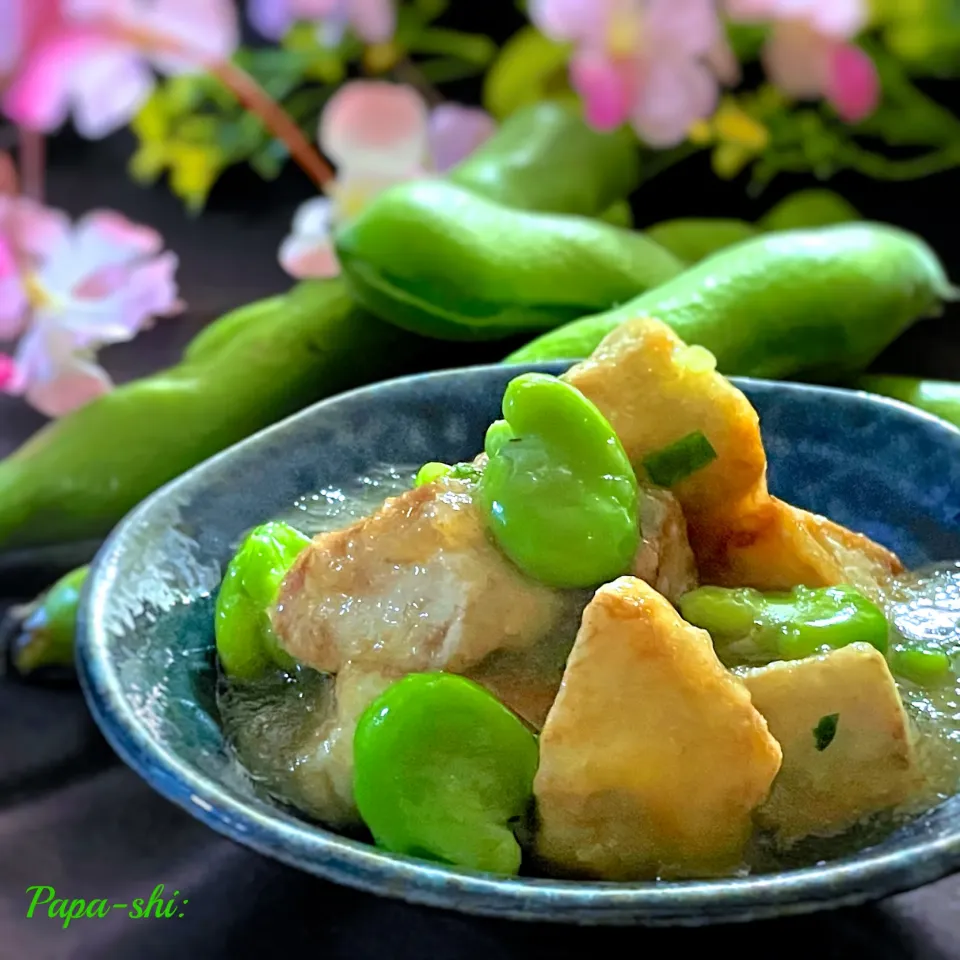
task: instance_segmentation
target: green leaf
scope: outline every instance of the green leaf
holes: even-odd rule
[[[878,137],[891,146],[945,146],[960,140],[960,122],[951,110],[941,105],[918,89],[910,79],[899,62],[875,46],[868,48],[876,64],[883,90],[883,99],[876,111],[853,129],[858,134]]]
[[[278,177],[289,158],[289,151],[285,144],[278,140],[270,140],[250,156],[249,165],[265,180],[273,180]]]
[[[834,740],[837,730],[840,715],[837,713],[821,717],[813,731],[813,735],[816,749],[821,752],[828,748]]]
[[[424,79],[433,84],[443,84],[473,77],[482,72],[484,68],[478,64],[451,57],[440,57],[418,63],[417,66]]]
[[[493,59],[497,50],[496,44],[489,38],[483,35],[442,28],[426,28],[408,43],[408,49],[411,53],[420,54],[448,56],[485,68]]]
[[[418,12],[425,22],[430,22],[441,16],[449,7],[449,0],[414,0],[413,5],[414,9]]]
[[[768,34],[768,30],[761,26],[730,23],[727,26],[727,34],[728,40],[737,60],[741,63],[747,63],[758,59],[762,48]]]
[[[531,25],[523,28],[508,40],[488,72],[484,85],[483,104],[496,119],[503,119],[522,107],[543,99],[569,98],[573,96],[567,80],[567,64],[569,59],[570,47],[547,38]]]

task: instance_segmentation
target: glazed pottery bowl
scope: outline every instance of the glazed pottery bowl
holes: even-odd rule
[[[863,902],[922,885],[960,867],[960,797],[945,803],[874,846],[810,868],[714,881],[618,884],[501,877],[461,871],[385,852],[310,824],[262,796],[226,751],[217,711],[212,611],[221,572],[244,533],[260,522],[288,513],[301,495],[348,483],[377,464],[464,460],[481,448],[486,426],[497,417],[505,383],[527,368],[560,373],[564,363],[531,367],[490,366],[442,372],[385,382],[330,399],[264,431],[199,466],[153,495],[120,524],[100,550],[84,598],[78,642],[79,673],[93,714],[114,748],[151,786],[217,831],[251,848],[324,878],[372,892],[472,913],[573,923],[701,924],[793,914]],[[738,380],[760,414],[774,494],[868,534],[898,553],[910,568],[934,560],[960,558],[960,431],[911,408],[866,394],[792,384]]]

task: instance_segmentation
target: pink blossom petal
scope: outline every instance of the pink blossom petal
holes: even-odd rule
[[[15,274],[8,274],[0,278],[0,341],[14,339],[22,333],[26,319],[27,313],[28,301],[19,276]]]
[[[15,356],[15,371],[6,388],[8,392],[25,396],[28,402],[41,412],[52,417],[61,416],[108,391],[113,386],[108,375],[87,356],[76,352],[72,333],[52,322],[40,319],[22,339]]]
[[[251,26],[260,34],[266,38],[275,41],[282,39],[291,26],[295,19],[292,0],[248,0],[247,13]]]
[[[37,262],[47,257],[66,240],[71,228],[68,216],[62,211],[46,207],[28,198],[0,197],[0,231],[8,237],[15,250],[29,262],[25,265],[35,266]]]
[[[54,418],[63,416],[108,392],[113,384],[106,371],[90,360],[69,353],[61,358],[43,360],[44,375],[31,377],[23,371],[22,362],[18,356],[14,378],[8,389],[24,396],[33,407],[47,416]],[[40,367],[39,363],[32,368]]]
[[[540,31],[555,40],[578,42],[599,49],[605,45],[608,24],[617,10],[624,7],[622,0],[557,0],[529,0],[528,8],[530,18]]]
[[[396,28],[396,11],[393,0],[350,0],[349,20],[357,36],[368,43],[384,43],[392,38]]]
[[[683,141],[693,123],[710,115],[715,108],[718,94],[716,79],[704,65],[692,60],[678,62],[660,59],[649,62],[640,95],[634,106],[631,121],[638,134],[649,144],[660,147],[671,146]]]
[[[324,238],[291,235],[284,240],[279,251],[278,258],[281,265],[286,272],[296,279],[317,278],[329,278],[338,276],[340,272],[340,265],[336,255],[332,238],[328,236]]]
[[[118,48],[101,53],[97,58],[84,61],[72,78],[73,120],[78,133],[87,139],[99,139],[121,128],[131,119],[150,94],[154,86],[154,77],[142,59],[133,48]]]
[[[74,33],[55,37],[32,52],[4,95],[2,108],[8,117],[18,124],[32,129],[50,132],[61,126],[67,117],[73,78],[82,72],[86,63],[94,57],[112,46],[93,33]]]
[[[319,142],[322,149],[333,161],[342,167],[382,174],[389,174],[421,166],[425,160],[428,144],[428,116],[426,107],[420,95],[410,87],[378,81],[354,81],[344,85],[328,102],[320,119]]]
[[[844,121],[854,123],[864,119],[876,109],[880,95],[880,84],[876,69],[870,57],[858,47],[851,45],[840,45],[835,49],[831,58],[826,91],[826,95]]]
[[[74,294],[87,282],[109,268],[131,264],[143,257],[159,252],[163,244],[162,237],[151,228],[135,224],[119,214],[109,211],[93,211],[80,219],[71,233],[49,255],[41,270],[42,283],[47,287]]]
[[[725,0],[723,6],[727,16],[736,22],[759,23],[771,21],[802,21],[813,30],[835,39],[847,39],[853,37],[867,25],[870,13],[868,0]]]
[[[184,56],[172,55],[162,50],[151,51],[150,59],[164,73],[189,72],[202,69],[205,65],[219,63],[229,59],[236,50],[241,38],[237,10],[233,0],[156,0],[145,8],[141,0],[124,0],[128,10],[126,19],[130,25],[141,30],[147,30],[182,45],[186,52]]]
[[[724,14],[735,22],[755,23],[778,18],[780,13],[780,0],[724,0],[723,4]]]
[[[85,316],[77,312],[76,319],[83,322],[76,327],[76,345],[82,349],[91,349],[105,344],[124,342],[132,339],[141,331],[152,327],[156,317],[170,316],[182,311],[184,305],[179,298],[175,275],[178,265],[177,256],[169,251],[128,270],[121,286],[96,303],[96,310]]]
[[[36,381],[30,384],[25,391],[26,401],[38,411],[51,418],[61,417],[83,406],[112,389],[113,383],[106,371],[94,362],[76,357],[70,357],[59,366],[54,377],[45,381]]]
[[[777,24],[763,51],[764,66],[771,82],[787,95],[801,99],[818,98],[826,90],[833,45],[829,39],[798,22]]]
[[[23,8],[23,0],[8,0],[0,5],[0,75],[11,72],[15,66],[20,56],[24,37]]]
[[[313,277],[333,277],[339,275],[340,267],[334,249],[332,238],[334,222],[334,203],[322,196],[306,202],[299,207],[293,219],[292,232],[282,243],[278,256],[281,266],[292,276],[298,279]]]
[[[467,157],[496,131],[496,122],[482,109],[464,107],[454,103],[444,103],[431,110],[429,121],[429,132],[430,154],[433,161],[433,168],[438,172],[445,172]]]
[[[812,26],[820,32],[836,39],[847,39],[852,38],[865,28],[868,22],[870,13],[868,0],[812,0],[809,11],[807,15]]]
[[[62,0],[67,18],[75,22],[84,22],[106,34],[119,38],[126,37],[141,51],[157,61],[158,66],[165,72],[195,69],[209,62],[220,62],[233,54],[239,41],[239,25],[236,7],[233,0],[103,0]],[[171,42],[184,50],[184,54],[172,53],[169,48]],[[151,48],[151,38],[159,38],[162,42]]]
[[[16,366],[13,358],[6,354],[0,352],[0,391],[4,391],[13,381],[16,375]]]
[[[606,131],[615,129],[627,119],[635,93],[636,81],[633,61],[614,61],[600,54],[585,50],[574,55],[570,62],[571,84],[583,99],[586,119],[589,124],[599,130]]]
[[[720,38],[722,33],[714,0],[647,0],[643,24],[642,41],[649,57],[665,57],[670,50],[676,55],[707,55]]]
[[[742,77],[739,62],[733,50],[725,36],[721,35],[713,46],[704,57],[704,61],[721,83],[729,88],[738,85]]]

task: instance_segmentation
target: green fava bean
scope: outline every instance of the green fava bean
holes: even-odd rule
[[[812,228],[861,220],[860,214],[845,198],[830,190],[816,188],[798,191],[786,197],[772,208],[758,221],[758,227],[767,232]]]
[[[398,374],[452,365],[453,347],[404,332],[356,308],[340,279],[303,282],[285,295],[232,312],[205,329],[187,349],[184,360],[172,368],[120,386],[44,427],[0,464],[0,551],[101,538],[145,496],[186,470],[228,446],[319,399],[362,384]]]
[[[647,236],[688,264],[694,264],[721,250],[757,236],[759,232],[757,228],[744,221],[732,219],[685,218],[662,222],[643,229]]]
[[[742,654],[746,640],[753,649],[752,655],[744,659],[799,659],[813,655],[823,649],[835,649],[857,642],[869,643],[883,653],[887,650],[889,627],[883,611],[869,599],[849,586],[838,586],[816,589],[799,586],[790,591],[765,593],[749,588],[702,587],[683,596],[679,602],[680,613],[687,621],[708,631],[722,650],[736,643]]]
[[[217,651],[225,671],[232,679],[254,680],[273,667],[290,668],[296,663],[281,647],[272,629],[268,610],[275,602],[281,584],[286,573],[304,547],[309,544],[310,539],[284,522],[270,522],[256,528],[248,535],[228,566],[217,598],[215,612],[215,630]]]
[[[587,589],[626,573],[639,545],[638,484],[628,458],[609,423],[591,402],[569,384],[544,374],[525,374],[510,381],[503,399],[504,420],[493,423],[487,434],[485,448],[489,460],[478,483],[477,496],[494,537],[507,556],[530,576],[554,587]]]
[[[522,210],[599,216],[618,201],[627,197],[639,184],[639,162],[635,138],[625,130],[602,134],[589,126],[574,107],[551,102],[542,102],[522,108],[508,118],[493,136],[446,175],[448,181],[505,206]]]
[[[13,652],[14,665],[20,673],[26,674],[43,667],[54,666],[72,666],[74,659],[74,645],[78,607],[81,593],[89,572],[89,566],[82,566],[61,578],[39,599],[23,622],[23,633],[15,642]]]
[[[859,389],[896,399],[914,406],[957,426],[960,427],[960,383],[934,380],[924,380],[901,376],[885,375],[867,375],[857,379],[853,385]]]
[[[935,254],[919,237],[889,226],[860,223],[759,236],[712,256],[672,280],[613,310],[581,319],[542,336],[511,354],[505,361],[525,363],[556,359],[578,359],[591,355],[606,335],[627,319],[652,315],[670,326],[685,343],[701,345],[715,355],[719,371],[725,374],[774,378],[809,377],[835,382],[862,371],[884,348],[920,317],[936,314],[942,302],[957,296]]]
[[[442,181],[416,181],[383,192],[337,234],[337,248],[344,275],[355,298],[375,315],[421,335],[452,340],[501,339],[520,332],[554,327],[593,308],[606,308],[676,276],[684,267],[678,259],[645,236],[582,217],[541,214],[510,209]]]
[[[505,874],[517,874],[522,852],[511,825],[525,816],[531,802],[533,780],[539,760],[536,739],[517,717],[478,684],[450,673],[410,674],[389,687],[359,718],[354,738],[354,791],[357,807],[378,846],[391,851],[476,870]]]
[[[889,658],[891,671],[896,675],[923,686],[931,687],[940,685],[952,677],[952,664],[949,656],[940,650],[914,645],[903,645],[892,651]]]

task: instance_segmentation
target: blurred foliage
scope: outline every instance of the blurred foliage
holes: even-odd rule
[[[960,120],[930,94],[930,82],[960,76],[960,0],[871,0],[871,25],[861,42],[875,61],[883,86],[883,100],[876,112],[857,127],[844,125],[826,103],[793,103],[766,82],[750,85],[767,33],[763,28],[727,25],[728,37],[747,79],[745,87],[724,96],[714,117],[692,127],[689,142],[668,152],[642,148],[645,180],[700,150],[710,150],[713,172],[723,180],[746,174],[755,194],[781,173],[809,173],[822,180],[849,169],[875,179],[906,180],[960,165]],[[488,36],[457,30],[438,21],[451,11],[451,0],[408,0],[400,5],[396,34],[389,43],[365,46],[349,33],[333,45],[315,24],[295,24],[278,48],[242,49],[235,59],[313,140],[320,111],[340,83],[354,76],[386,77],[415,84],[432,102],[440,99],[436,86],[483,76],[483,105],[499,121],[529,103],[544,99],[577,100],[566,75],[570,47],[547,38],[534,27],[526,24],[499,48]],[[278,176],[289,159],[287,150],[211,76],[176,77],[161,83],[132,125],[140,144],[130,163],[130,172],[140,182],[151,183],[166,172],[170,186],[192,212],[201,210],[214,183],[227,167],[245,162],[267,181]]]
[[[435,25],[435,21],[446,12],[450,0],[413,0],[400,8],[396,33],[389,43],[365,46],[349,33],[335,44],[329,44],[318,26],[302,22],[293,26],[279,47],[241,48],[234,59],[292,118],[312,142],[315,138],[319,115],[325,103],[343,81],[354,76],[391,76],[429,87],[482,74],[497,55],[497,46],[488,37]],[[201,211],[220,174],[230,166],[246,163],[265,181],[277,178],[290,158],[286,146],[268,133],[259,118],[247,112],[217,78],[203,74],[175,77],[162,81],[130,125],[139,143],[128,167],[132,178],[143,184],[153,183],[166,173],[170,188],[193,214]]]

